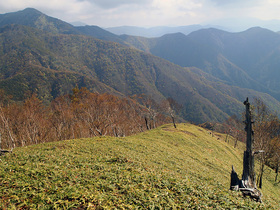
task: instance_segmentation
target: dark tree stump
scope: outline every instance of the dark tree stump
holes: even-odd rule
[[[236,191],[238,191],[239,190],[240,180],[238,177],[237,173],[235,171],[233,166],[232,165],[231,180],[230,189]]]

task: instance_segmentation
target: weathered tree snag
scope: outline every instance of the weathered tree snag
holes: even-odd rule
[[[144,119],[145,119],[145,124],[148,131],[150,129],[148,124],[148,120],[146,116]]]
[[[246,116],[245,123],[245,130],[247,134],[246,149],[245,153],[244,151],[243,167],[243,171],[242,180],[245,188],[255,188],[256,186],[255,180],[254,165],[254,156],[253,151],[254,137],[254,133],[252,128],[252,124],[253,124],[251,115],[250,104],[247,97],[246,101],[244,101],[244,105],[246,106],[246,113],[245,118]]]
[[[261,202],[261,198],[262,196],[261,192],[257,189],[255,180],[256,180],[255,176],[254,167],[254,153],[253,149],[254,139],[254,133],[252,127],[253,122],[252,121],[252,116],[250,108],[250,104],[247,97],[246,101],[244,101],[244,105],[246,106],[246,114],[245,116],[246,118],[244,122],[246,126],[245,125],[245,130],[247,134],[246,149],[246,151],[244,151],[243,162],[243,169],[242,180],[239,180],[237,175],[233,168],[232,169],[231,181],[231,185],[230,189],[235,190],[240,190],[243,194],[245,196],[249,196],[259,202]],[[238,188],[236,185],[237,181],[239,184]]]

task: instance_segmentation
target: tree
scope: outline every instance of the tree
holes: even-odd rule
[[[176,128],[175,117],[176,114],[180,114],[179,113],[182,108],[182,105],[181,105],[174,100],[173,98],[169,97],[168,99],[167,97],[168,107],[168,112],[172,120],[172,122],[174,126],[174,128]]]
[[[0,105],[0,115],[1,125],[0,123],[1,130],[0,128],[1,136],[1,140],[3,137],[7,140],[6,141],[5,143],[8,148],[15,148],[16,146],[16,140],[15,135],[13,131],[13,124],[10,119],[9,116],[9,110],[5,108],[2,107],[2,105]],[[0,146],[2,146],[1,144]],[[2,144],[2,141],[1,142]]]
[[[134,95],[134,99],[143,106],[144,110],[143,108],[142,116],[144,117],[145,125],[146,129],[149,130],[156,127],[156,118],[158,114],[159,106],[151,97],[144,94],[140,94],[142,95]]]
[[[262,181],[265,168],[265,164],[271,167],[277,168],[278,160],[277,156],[278,156],[279,147],[280,127],[280,123],[278,117],[274,114],[272,114],[264,102],[260,98],[255,98],[254,101],[255,106],[254,107],[254,113],[255,135],[255,147],[256,153],[258,153],[257,157],[260,163],[260,168],[258,173],[257,182],[259,188],[262,188]]]
[[[57,140],[57,141],[66,139],[70,139],[73,135],[74,126],[73,113],[70,106],[71,102],[70,98],[66,95],[67,96],[61,96],[55,99],[51,102],[51,105],[50,122],[52,126],[52,136],[53,140]]]
[[[145,125],[143,118],[143,113],[149,117],[149,121],[146,125],[148,125],[149,129],[161,124],[166,123],[165,118],[152,108],[154,102],[148,101],[147,106],[140,105],[136,100],[129,99],[107,94],[92,93],[85,88],[78,89],[76,86],[73,90],[73,94],[61,96],[53,100],[49,106],[44,105],[41,100],[38,99],[35,94],[29,94],[23,103],[1,103],[0,99],[0,147],[15,148],[13,147],[40,143],[48,141],[56,141],[75,138],[110,135],[120,137],[137,133],[145,130]]]
[[[239,141],[240,141],[244,142],[245,140],[244,126],[242,121],[235,115],[234,115],[230,117],[223,123],[222,128],[223,129],[219,131],[227,134],[225,142],[226,141],[227,143],[228,137],[229,135],[234,137],[235,138],[234,142],[234,146],[236,149],[238,142]]]

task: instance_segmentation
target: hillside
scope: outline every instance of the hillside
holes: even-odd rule
[[[240,113],[243,100],[247,97],[259,97],[266,101],[272,110],[279,110],[280,103],[268,95],[247,89],[231,86],[216,78],[196,68],[183,68],[179,66],[145,52],[130,48],[124,45],[92,38],[93,34],[101,37],[104,31],[97,27],[85,27],[78,33],[87,33],[89,36],[74,34],[63,34],[69,24],[54,18],[46,17],[38,11],[32,9],[28,9],[21,12],[3,15],[0,19],[8,21],[10,16],[16,16],[23,21],[23,25],[15,24],[3,26],[0,30],[0,88],[5,90],[7,94],[12,95],[14,100],[23,100],[26,93],[34,92],[45,102],[50,101],[58,96],[70,93],[75,86],[82,87],[87,87],[90,91],[102,93],[106,92],[122,96],[131,96],[137,94],[144,94],[152,98],[159,103],[169,97],[173,98],[183,107],[180,114],[185,119],[197,123],[208,121],[222,121],[231,115]],[[63,31],[59,32],[59,26],[54,32],[48,28],[40,28],[35,24],[41,16],[45,17],[45,25],[62,26]],[[28,18],[23,19],[26,15],[31,17],[31,26],[26,26]],[[117,38],[108,32],[106,32],[108,39]]]
[[[133,136],[122,138],[101,137],[89,139],[79,139],[49,143],[20,148],[16,148],[12,153],[1,157],[0,168],[1,189],[0,208],[71,208],[88,209],[121,208],[200,208],[231,209],[235,208],[252,209],[258,208],[263,209],[279,209],[279,203],[280,185],[274,183],[274,172],[266,170],[262,191],[264,195],[262,204],[243,197],[240,193],[229,191],[231,166],[234,165],[240,176],[242,172],[242,149],[234,149],[231,143],[225,143],[224,135],[216,134],[213,138],[206,129],[189,124],[180,124],[176,131],[170,124],[150,131]]]
[[[171,97],[183,105],[182,116],[186,119],[198,123],[206,121],[222,121],[230,115],[240,113],[244,97],[261,97],[278,108],[280,104],[270,96],[253,91],[225,85],[215,78],[210,76],[198,69],[192,68],[183,68],[166,61],[157,57],[110,42],[106,42],[84,36],[63,35],[47,34],[39,30],[24,26],[13,25],[4,27],[1,32],[3,54],[0,56],[2,79],[0,83],[0,87],[4,89],[16,99],[22,99],[27,91],[36,92],[42,100],[49,100],[61,95],[71,92],[75,85],[87,87],[90,91],[106,92],[118,95],[130,96],[136,94],[145,94],[160,102],[166,98]]]

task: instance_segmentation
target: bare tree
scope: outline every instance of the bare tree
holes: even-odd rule
[[[6,132],[7,138],[8,139],[10,139],[10,141],[6,141],[6,145],[9,147],[14,148],[16,147],[16,141],[14,133],[12,128],[12,124],[10,120],[7,116],[7,114],[4,108],[0,105],[0,119],[2,124],[1,128],[1,132],[2,136],[1,136],[2,138],[4,133],[5,134]]]
[[[276,168],[277,164],[277,152],[279,149],[280,123],[277,116],[271,113],[265,103],[258,98],[255,98],[254,101],[255,106],[254,109],[255,117],[254,115],[255,133],[255,147],[256,151],[263,151],[260,153],[258,153],[257,158],[260,163],[260,168],[258,173],[257,182],[259,188],[262,188],[262,181],[265,168],[265,165]]]

